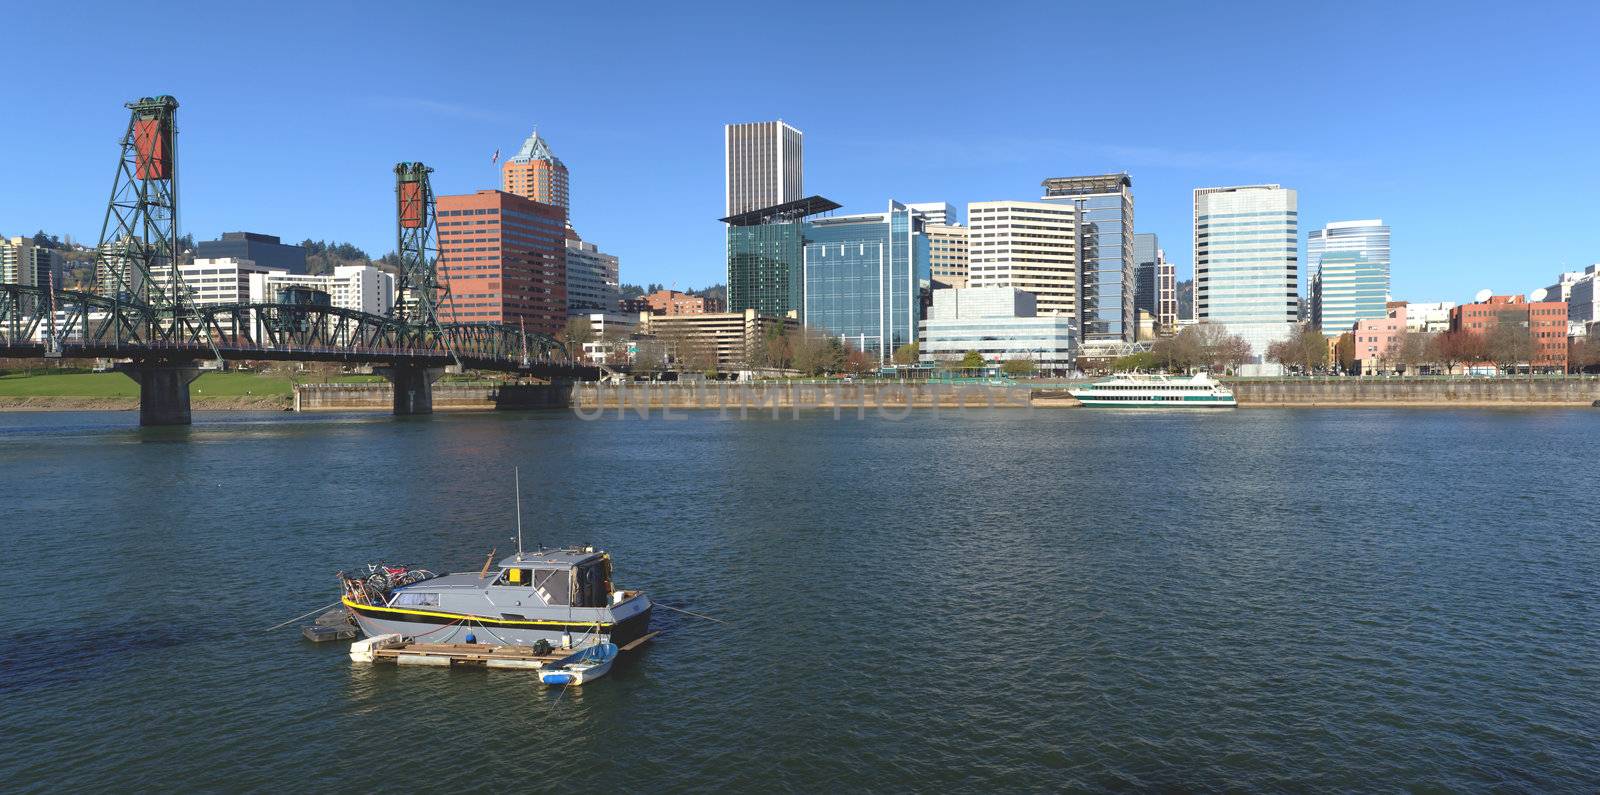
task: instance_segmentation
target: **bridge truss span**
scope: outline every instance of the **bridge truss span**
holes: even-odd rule
[[[388,317],[332,306],[266,303],[207,305],[161,309],[77,291],[52,292],[35,286],[0,284],[0,356],[25,357],[212,359],[385,363],[402,361],[427,366],[458,364],[474,369],[523,373],[545,377],[592,378],[591,369],[570,363],[563,346],[551,336],[488,323],[414,324]]]

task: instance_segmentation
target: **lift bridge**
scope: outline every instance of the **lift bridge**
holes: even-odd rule
[[[313,303],[256,303],[222,304],[197,302],[178,267],[178,192],[175,113],[179,104],[170,95],[128,102],[131,113],[96,254],[93,290],[63,290],[54,285],[0,284],[0,358],[107,358],[121,361],[115,367],[139,383],[142,425],[189,424],[189,383],[200,374],[199,362],[234,360],[325,361],[372,365],[393,384],[395,414],[431,413],[431,386],[447,366],[514,373],[555,380],[594,379],[599,371],[571,360],[565,348],[549,335],[498,324],[440,322],[440,308],[450,306],[448,283],[438,276],[434,200],[426,165],[404,162],[395,166],[400,269],[391,313],[379,315]]]

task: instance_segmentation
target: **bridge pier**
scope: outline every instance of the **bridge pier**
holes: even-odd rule
[[[189,384],[200,375],[200,370],[191,362],[151,361],[136,361],[116,365],[115,370],[126,375],[140,385],[140,426],[191,425],[191,409]]]
[[[442,376],[444,368],[405,364],[398,364],[390,366],[373,368],[375,372],[388,380],[393,386],[393,414],[397,416],[431,414],[433,410],[432,397],[432,384]]]

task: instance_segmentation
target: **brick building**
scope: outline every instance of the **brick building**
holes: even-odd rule
[[[1368,318],[1355,321],[1352,327],[1353,337],[1351,355],[1357,370],[1362,374],[1372,374],[1394,369],[1397,363],[1393,360],[1401,353],[1396,349],[1396,341],[1407,329],[1407,316],[1405,303],[1389,303],[1385,318]]]
[[[1530,364],[1533,369],[1566,370],[1568,354],[1568,304],[1564,301],[1546,301],[1530,302],[1522,295],[1491,296],[1484,301],[1457,306],[1451,310],[1451,331],[1487,335],[1501,322],[1515,322],[1527,326],[1531,338],[1533,353]],[[1524,363],[1496,363],[1505,367]]]
[[[702,314],[707,312],[706,302],[702,297],[670,290],[664,289],[647,295],[642,298],[651,312],[658,315]]]
[[[484,190],[471,194],[438,196],[437,205],[440,279],[450,288],[450,299],[439,306],[442,322],[489,322],[517,326],[554,335],[560,332],[566,323],[566,209],[497,190]]]

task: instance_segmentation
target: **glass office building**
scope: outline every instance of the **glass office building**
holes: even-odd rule
[[[1079,272],[1078,276],[1079,316],[1083,341],[1133,341],[1135,330],[1134,290],[1135,286],[1133,208],[1130,177],[1125,173],[1105,175],[1046,179],[1042,184],[1046,191],[1045,202],[1074,204],[1077,210]]]
[[[1138,233],[1133,236],[1133,255],[1135,266],[1134,311],[1146,311],[1153,319],[1159,317],[1158,298],[1158,253],[1159,249],[1158,236],[1153,233]]]
[[[1310,278],[1310,302],[1311,320],[1325,335],[1336,336],[1350,330],[1354,322],[1361,319],[1381,319],[1387,316],[1386,305],[1388,296],[1390,261],[1390,228],[1379,219],[1329,222],[1322,229],[1310,231],[1307,238],[1307,261]],[[1375,303],[1372,299],[1381,281],[1381,290]]]
[[[1261,363],[1269,345],[1292,335],[1299,316],[1299,295],[1297,191],[1271,184],[1195,189],[1194,198],[1195,311],[1198,322],[1224,323],[1229,333],[1240,335],[1251,345],[1254,363]]]
[[[1343,250],[1323,253],[1320,257],[1320,267],[1313,284],[1313,321],[1326,336],[1337,336],[1352,329],[1357,321],[1365,319],[1382,319],[1386,317],[1389,292],[1389,271],[1387,264],[1358,251]]]
[[[752,308],[761,316],[782,317],[791,312],[801,313],[804,301],[803,273],[804,219],[808,216],[837,209],[840,205],[818,196],[741,213],[721,219],[727,225],[728,312],[741,312]]]
[[[816,219],[805,224],[803,255],[803,323],[841,338],[844,343],[886,362],[897,347],[916,341],[925,292],[930,289],[929,243],[922,229],[922,217],[903,204],[891,201],[886,212]]]

